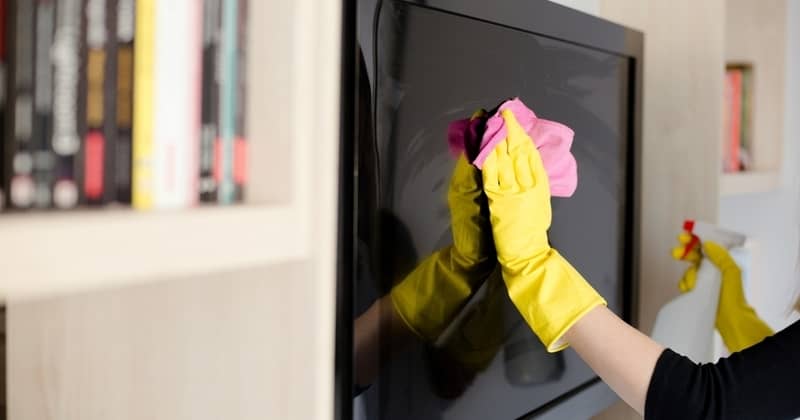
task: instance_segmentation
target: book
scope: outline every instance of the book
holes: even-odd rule
[[[723,170],[726,172],[738,172],[740,168],[739,158],[741,135],[741,105],[742,83],[742,69],[734,68],[726,70],[725,111],[725,140],[723,143]]]
[[[50,54],[53,63],[52,106],[52,123],[51,146],[55,156],[55,182],[52,189],[53,202],[57,208],[74,208],[79,202],[80,153],[82,148],[81,135],[83,123],[83,86],[81,72],[83,65],[83,25],[81,0],[57,0],[54,38]]]
[[[10,56],[10,67],[8,97],[8,110],[9,114],[6,141],[6,177],[4,181],[9,197],[9,206],[18,209],[30,208],[34,203],[33,159],[32,154],[34,85],[35,35],[35,3],[28,0],[13,0],[10,2],[13,19],[8,19],[11,23]]]
[[[239,0],[222,0],[222,28],[220,46],[221,50],[220,57],[220,112],[219,135],[215,150],[215,176],[218,187],[218,203],[223,204],[229,204],[235,201],[236,195],[236,187],[234,179],[234,162],[236,126],[238,79],[238,36],[237,32]]]
[[[134,7],[134,0],[85,0],[86,48],[84,55],[86,62],[84,75],[85,103],[85,126],[82,131],[84,148],[83,152],[82,191],[85,201],[92,206],[117,202],[130,203],[132,102]]]
[[[114,150],[110,152],[109,156],[113,161],[107,172],[114,175],[111,180],[113,186],[115,201],[122,203],[131,203],[132,140],[133,112],[134,58],[135,0],[116,0],[116,13],[111,15],[116,17],[115,33],[116,63],[115,69],[116,77],[114,114],[115,118],[110,126],[108,136],[112,135],[111,131],[116,130],[114,137]]]
[[[219,46],[221,27],[220,9],[222,0],[203,0],[203,40],[202,63],[202,94],[201,117],[200,158],[199,162],[200,170],[199,192],[201,202],[217,202],[217,181],[214,175],[215,157],[215,143],[218,137],[219,131],[219,55],[220,51]]]
[[[742,84],[740,130],[740,153],[739,160],[741,170],[747,170],[752,169],[752,98],[753,96],[752,69],[748,67],[742,68]]]
[[[5,122],[6,114],[5,115],[6,97],[6,84],[7,80],[6,73],[7,57],[6,53],[7,31],[8,25],[6,0],[0,0],[0,136],[6,140]],[[5,156],[6,142],[2,141],[0,144],[0,211],[3,210],[6,201],[4,180],[6,179],[6,160]]]
[[[50,208],[53,203],[51,190],[55,181],[55,156],[50,146],[53,122],[53,62],[51,58],[51,51],[53,47],[55,23],[55,5],[54,0],[36,0],[35,11],[34,106],[34,121],[31,146],[33,161],[32,173],[34,184],[34,200],[33,205],[37,208]]]
[[[155,183],[154,196],[157,208],[182,208],[194,205],[198,199],[198,163],[200,124],[201,70],[201,28],[202,6],[197,0],[173,0],[158,3],[156,17],[157,26],[156,33],[156,113],[154,123]]]
[[[247,18],[247,0],[239,0],[237,27],[237,79],[234,142],[233,175],[234,185],[234,200],[238,202],[243,201],[247,172],[247,165],[246,120],[246,106],[247,76],[246,72]]]
[[[86,48],[83,56],[86,62],[85,70],[82,74],[85,78],[83,94],[86,98],[84,102],[85,127],[82,132],[83,142],[83,171],[82,194],[87,204],[92,205],[104,204],[108,201],[106,195],[106,155],[113,146],[109,140],[105,125],[108,118],[109,107],[113,107],[113,101],[108,101],[108,69],[113,65],[108,56],[109,33],[107,17],[107,0],[85,0],[84,6],[85,16],[85,38]]]
[[[132,204],[135,209],[149,209],[153,207],[153,172],[154,168],[153,155],[153,122],[155,101],[154,88],[155,32],[156,4],[157,0],[138,0],[136,4],[135,24],[134,65],[134,101],[132,154],[133,158],[132,169]]]
[[[200,181],[201,201],[226,204],[243,200],[246,177],[247,152],[245,131],[246,67],[247,1],[243,0],[205,0],[203,66],[203,123],[201,141],[201,177]],[[224,184],[223,193],[219,193],[220,184]],[[219,11],[224,7],[224,12]]]
[[[144,33],[139,34],[139,15],[137,10],[136,54],[134,132],[134,207],[141,209],[164,208],[182,208],[196,204],[198,197],[198,163],[200,124],[201,16],[202,12],[200,2],[193,0],[173,0],[156,2],[147,6],[148,12],[142,17],[150,21],[143,26]],[[141,61],[145,62],[149,67],[143,75],[138,72]],[[148,120],[143,132],[139,130],[142,117]],[[144,60],[140,59],[140,51],[145,55]],[[139,2],[139,8],[149,1]],[[140,98],[150,105],[140,104]],[[145,118],[140,112],[149,113]]]

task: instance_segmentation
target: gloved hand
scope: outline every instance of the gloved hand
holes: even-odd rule
[[[721,285],[715,325],[730,352],[738,352],[753,345],[774,334],[770,327],[762,320],[758,316],[753,308],[747,303],[741,280],[741,270],[724,247],[711,241],[696,242],[687,253],[684,249],[692,240],[692,236],[688,232],[683,232],[678,239],[682,245],[673,250],[673,257],[691,262],[679,285],[682,292],[688,292],[694,288],[696,281],[696,275],[699,264],[706,260],[714,265],[721,272]]]
[[[697,274],[699,267],[703,257],[700,251],[701,244],[699,238],[684,230],[678,237],[679,246],[673,247],[672,254],[673,258],[677,260],[682,260],[690,263],[679,282],[679,290],[684,293],[693,290],[696,284]]]
[[[501,113],[508,130],[507,136],[489,155],[483,164],[483,186],[488,198],[491,224],[499,262],[510,297],[522,316],[544,344],[549,352],[559,351],[569,345],[561,340],[567,330],[594,307],[607,303],[562,256],[549,246],[547,232],[551,223],[551,208],[548,178],[538,151],[529,137],[519,124],[510,110],[506,110]]]
[[[480,372],[486,370],[499,352],[505,340],[504,310],[506,298],[506,290],[499,268],[495,266],[495,270],[491,274],[482,288],[486,292],[479,297],[480,291],[471,297],[470,308],[465,307],[459,315],[459,319],[442,334],[434,345],[427,348],[428,355],[432,361],[430,375],[434,391],[440,398],[451,400],[462,396]]]
[[[448,200],[451,216],[451,227],[453,235],[453,244],[432,254],[420,263],[417,267],[392,289],[390,295],[395,311],[412,332],[424,340],[432,343],[449,324],[468,299],[480,286],[492,272],[496,264],[488,217],[487,202],[482,190],[480,172],[470,164],[463,155],[458,158],[449,186]]]
[[[486,369],[504,342],[504,327],[503,312],[506,290],[500,270],[496,268],[486,280],[486,293],[473,307],[465,311],[465,315],[452,335],[439,338],[447,338],[440,345],[443,351],[469,371],[477,373]]]

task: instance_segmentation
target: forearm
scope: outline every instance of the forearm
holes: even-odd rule
[[[396,312],[392,304],[390,296],[388,294],[372,304],[369,309],[354,321],[354,351],[355,383],[360,386],[366,386],[373,382],[379,373],[381,359],[392,349],[400,348],[414,336]]]
[[[569,344],[598,375],[607,384],[627,403],[639,413],[643,413],[649,384],[656,362],[665,348],[624,322],[605,306],[598,306],[582,318],[566,332],[565,337]]]

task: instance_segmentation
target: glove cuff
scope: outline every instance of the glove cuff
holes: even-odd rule
[[[512,272],[504,269],[504,276],[511,299],[526,321],[550,353],[562,350],[569,345],[563,341],[563,336],[570,328],[593,308],[608,304],[577,271],[559,254],[551,248],[545,260],[538,264],[529,264],[520,272]]]

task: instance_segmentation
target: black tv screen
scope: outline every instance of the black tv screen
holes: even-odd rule
[[[540,117],[564,123],[575,131],[572,152],[577,160],[579,183],[572,198],[553,198],[553,223],[549,233],[551,242],[607,300],[611,309],[631,322],[634,258],[633,254],[635,195],[636,80],[637,56],[582,42],[579,36],[570,39],[474,13],[468,14],[426,2],[384,1],[378,2],[367,36],[360,36],[365,58],[361,82],[362,107],[360,126],[371,134],[359,140],[358,222],[359,262],[354,285],[354,318],[361,315],[429,254],[452,243],[446,190],[456,160],[448,150],[447,131],[449,122],[468,117],[478,108],[491,109],[507,98],[518,97]],[[534,413],[597,381],[595,375],[572,350],[548,354],[505,295],[491,302],[497,314],[491,331],[477,334],[502,338],[481,369],[466,372],[435,344],[417,340],[378,355],[379,373],[368,387],[358,387],[353,400],[354,418],[374,420],[415,419],[513,419]],[[579,14],[559,7],[553,17]],[[472,306],[486,296],[473,297]]]

